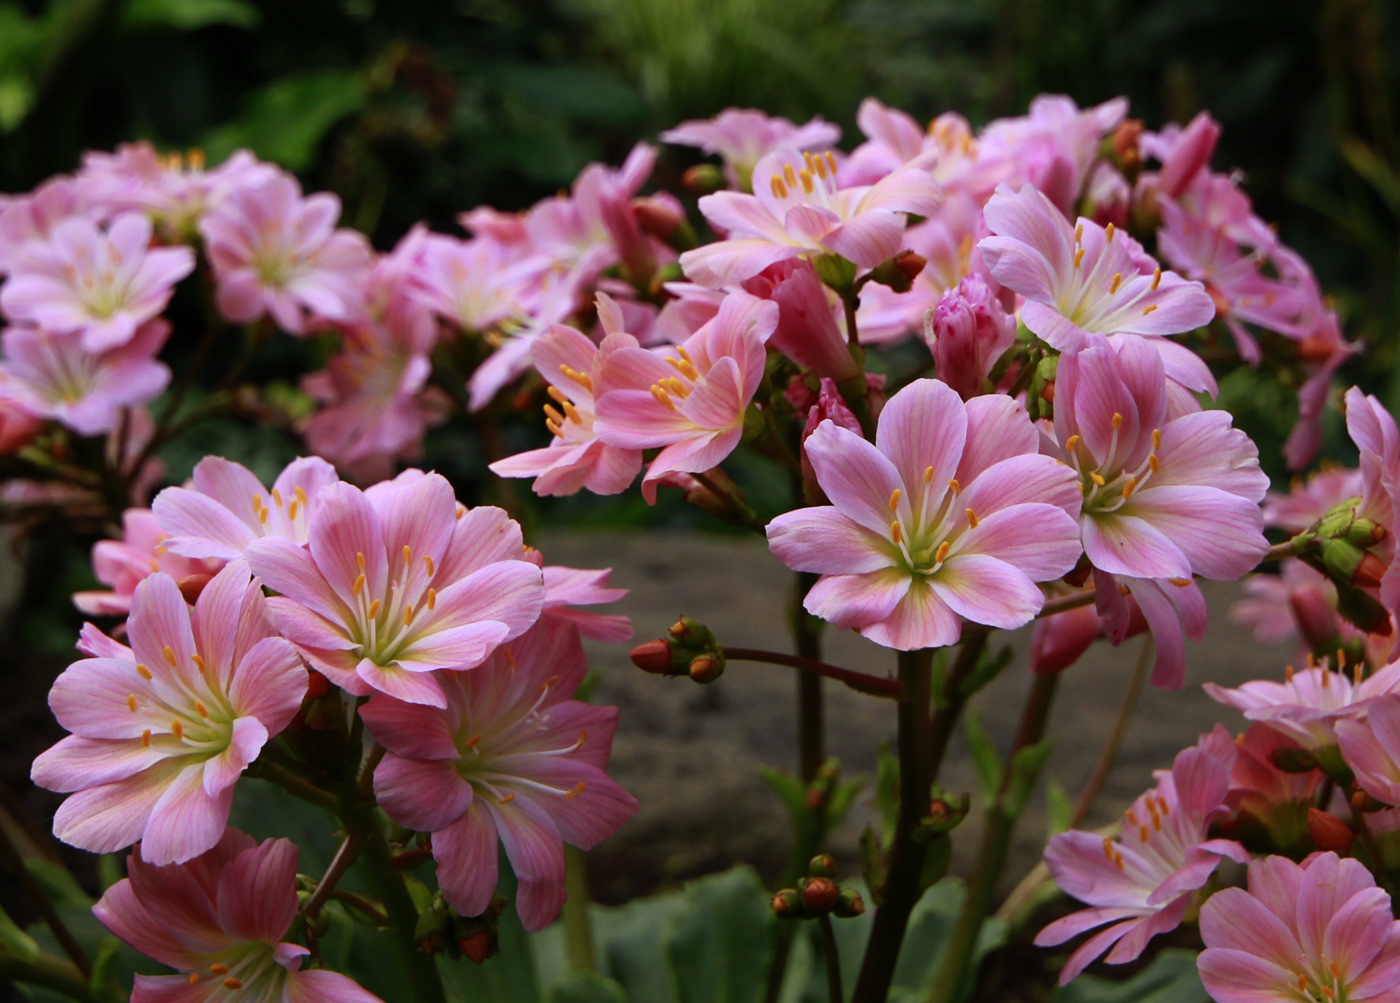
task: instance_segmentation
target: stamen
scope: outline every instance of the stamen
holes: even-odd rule
[[[210,968],[211,973],[217,975],[226,975],[230,970],[226,965],[216,963],[211,965]]]
[[[789,188],[796,188],[798,183],[795,170],[791,164],[785,164],[782,172],[784,181]]]
[[[502,651],[511,670],[514,671],[518,669],[518,664],[510,648],[503,648]]]
[[[1143,309],[1142,314],[1146,316],[1157,310],[1158,306],[1155,304],[1147,306]]]
[[[233,977],[228,977],[223,980],[222,984],[224,987],[232,990],[241,989],[244,985],[242,981]]]
[[[304,489],[300,486],[298,486],[293,489],[295,494],[302,507],[307,507],[309,504]]]
[[[1338,672],[1346,670],[1346,653],[1344,649],[1339,647],[1336,653],[1336,664]]]
[[[1080,268],[1085,249],[1081,247],[1074,253],[1073,264],[1073,268],[1077,270]]]
[[[141,740],[143,748],[149,748],[151,744],[151,738],[152,732],[148,729],[142,731]]]
[[[426,571],[429,577],[435,576],[435,563],[433,559],[430,555],[425,555],[424,558]]]
[[[1156,453],[1149,454],[1148,465],[1152,473],[1158,473],[1160,469],[1160,462]]]
[[[771,180],[770,187],[775,198],[782,199],[787,199],[787,191],[779,177],[775,176]]]
[[[1190,578],[1185,578],[1177,577],[1168,579],[1169,583],[1178,587],[1185,587],[1191,585],[1193,580]]]
[[[562,438],[562,429],[560,425],[552,420],[547,418],[545,423],[547,428],[554,437]]]
[[[894,543],[898,545],[902,543],[902,529],[899,522],[896,520],[890,523],[890,531]]]
[[[565,800],[570,800],[582,793],[586,788],[586,782],[581,781],[563,795]]]
[[[1160,284],[1163,273],[1161,267],[1155,268],[1152,282],[1150,286],[1150,291],[1156,291]]]
[[[371,602],[368,612],[368,618],[372,620],[376,618],[381,606],[381,600],[376,599]]]
[[[299,501],[293,498],[288,508],[288,519],[295,520],[298,511]]]
[[[889,509],[892,513],[897,511],[898,505],[903,493],[901,488],[895,488],[890,497],[888,505]]]
[[[553,385],[548,385],[546,389],[547,394],[557,402],[561,404],[568,402],[568,397],[557,387]]]
[[[1082,242],[1084,226],[1082,222],[1081,222],[1076,225],[1075,232],[1075,243],[1076,245]]]
[[[137,698],[133,695],[129,694],[126,698],[126,703],[130,712],[134,713],[138,710]]]
[[[480,742],[481,736],[479,733],[463,744],[465,748],[474,748]]]
[[[557,425],[562,425],[566,419],[563,414],[551,404],[546,403],[543,407],[543,410],[548,420]]]
[[[1332,673],[1325,665],[1322,669],[1321,680],[1321,686],[1324,690],[1329,688],[1329,683]]]
[[[541,684],[541,690],[547,690],[558,683],[560,677],[556,674],[550,677]]]
[[[675,413],[677,409],[664,389],[654,383],[650,389],[654,398],[662,405],[670,411]]]
[[[1119,852],[1115,851],[1114,858],[1114,864],[1117,869],[1121,871],[1125,870],[1124,856]]]
[[[1123,416],[1120,412],[1115,412],[1112,417],[1111,422],[1112,429],[1116,431],[1120,430],[1123,424]]]
[[[1125,501],[1130,499],[1137,486],[1137,479],[1129,475],[1122,491],[1122,496]]]
[[[405,569],[412,563],[412,552],[409,545],[405,544],[402,549],[402,556]]]
[[[359,571],[364,572],[366,569],[366,563],[364,555],[362,552],[356,552],[356,561]]]
[[[572,402],[567,402],[563,405],[565,413],[569,420],[577,424],[582,424],[582,419],[580,414]]]
[[[164,658],[170,667],[174,668],[177,664],[176,657],[172,649],[169,645],[163,646],[162,653]]]
[[[177,719],[172,719],[171,730],[177,739],[182,741],[184,737],[184,731],[183,724]]]
[[[499,802],[502,805],[507,804],[514,800],[516,796],[514,792],[508,792],[502,796]]]
[[[271,495],[277,508],[282,508],[283,504],[283,499],[279,490],[274,487],[271,491]]]
[[[805,193],[810,195],[814,191],[813,176],[809,170],[804,170],[799,173],[799,178]]]
[[[1155,451],[1160,450],[1162,438],[1160,429],[1154,429],[1152,433],[1153,450]]]
[[[819,156],[811,160],[811,166],[819,179],[825,180],[828,172],[826,168],[825,161]]]
[[[1139,829],[1140,842],[1147,843],[1149,838],[1149,831],[1147,825],[1142,825]]]
[[[267,524],[270,512],[269,508],[262,508],[258,515],[260,524],[265,525]]]
[[[1285,681],[1290,684],[1292,683],[1295,670],[1293,666],[1289,665],[1285,668]]]
[[[1104,837],[1103,842],[1104,851],[1106,858],[1111,862],[1113,859],[1115,851],[1113,845],[1113,841],[1111,837]]]
[[[207,719],[209,718],[209,713],[207,707],[202,701],[196,700],[195,703],[195,708],[201,717]]]
[[[1081,437],[1076,434],[1072,434],[1066,441],[1064,447],[1067,453],[1073,454],[1077,449],[1081,441]]]
[[[455,520],[460,521],[466,513],[466,507],[459,504],[456,509]]]
[[[152,674],[146,666],[138,663],[136,666],[137,673],[145,680],[150,681],[152,678]]]
[[[366,583],[366,574],[360,573],[352,586],[352,594],[357,597],[363,589]]]
[[[831,151],[826,151],[825,158],[827,160],[829,169],[833,177],[837,171],[836,159]]]
[[[1125,818],[1131,826],[1135,826],[1139,825],[1136,814],[1130,807],[1125,813]]]
[[[978,528],[979,522],[978,518],[972,508],[967,508],[965,511],[967,518],[972,529]]]
[[[1106,482],[1103,476],[1096,471],[1088,473],[1090,478],[1098,487],[1104,487]]]
[[[1116,294],[1121,283],[1122,277],[1121,273],[1115,272],[1109,291],[1110,295]]]
[[[944,562],[950,549],[950,542],[946,540],[940,543],[935,553],[935,562],[940,564]]]
[[[188,977],[188,984],[193,985],[198,984],[201,978],[199,973],[190,973]]]
[[[414,613],[414,609],[411,603],[406,605],[403,617],[403,623],[405,627],[411,626]]]
[[[1364,664],[1359,661],[1354,665],[1353,672],[1353,677],[1354,685],[1359,685],[1362,681]]]
[[[962,489],[958,478],[952,478],[947,482],[950,489],[956,494],[960,494]],[[931,466],[926,469],[925,476],[926,483],[931,481],[933,468]]]
[[[428,588],[426,596],[426,605],[429,610],[433,610],[435,607],[436,593],[434,588]]]

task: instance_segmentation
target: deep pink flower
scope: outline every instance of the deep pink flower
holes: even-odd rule
[[[1159,194],[1171,199],[1179,199],[1208,167],[1220,135],[1220,127],[1207,111],[1200,111],[1184,128],[1171,123],[1159,133],[1145,133],[1140,137],[1139,145],[1142,152],[1157,159],[1161,165],[1160,170],[1150,177],[1149,183]]]
[[[533,491],[542,496],[574,494],[583,487],[600,496],[625,491],[642,467],[642,450],[611,445],[602,440],[595,429],[596,394],[608,357],[621,349],[641,350],[637,340],[623,330],[624,321],[616,303],[604,294],[598,296],[598,312],[606,335],[599,346],[576,329],[556,324],[536,340],[530,352],[536,368],[548,385],[553,403],[546,405],[546,426],[555,439],[546,447],[511,456],[490,465],[490,469],[501,477],[535,477]]]
[[[1237,742],[1237,754],[1230,776],[1229,804],[1243,821],[1252,820],[1266,829],[1274,847],[1285,849],[1311,844],[1308,828],[1308,809],[1317,805],[1317,792],[1326,775],[1317,769],[1300,772],[1284,772],[1272,764],[1272,756],[1280,750],[1300,750],[1301,745],[1265,724],[1251,723]]]
[[[103,540],[93,545],[92,558],[94,574],[98,581],[110,587],[110,591],[86,591],[73,594],[74,605],[82,612],[91,615],[127,615],[130,611],[131,599],[137,585],[153,573],[164,572],[179,582],[189,576],[215,574],[222,566],[222,561],[193,559],[174,554],[164,544],[170,535],[159,527],[152,510],[133,508],[124,511],[122,539]]]
[[[820,485],[834,505],[802,509],[779,516],[768,525],[769,548],[789,567],[823,575],[804,601],[808,611],[885,646],[905,650],[954,644],[961,634],[961,619],[1011,629],[1031,620],[1045,601],[1036,583],[1057,578],[1072,569],[1081,551],[1072,522],[1080,503],[1072,472],[1053,458],[1037,454],[1037,434],[1020,405],[1006,396],[983,396],[964,403],[949,386],[934,380],[917,380],[892,397],[881,413],[875,445],[828,420],[811,435],[805,446]]]
[[[0,394],[33,416],[53,419],[87,437],[115,430],[122,409],[139,406],[157,397],[170,381],[170,369],[155,359],[170,333],[170,325],[161,318],[142,325],[133,338],[122,346],[96,355],[83,347],[81,331],[64,334],[18,327],[8,328],[0,339],[4,357],[0,362]]]
[[[29,241],[12,262],[9,278],[0,289],[0,306],[12,321],[29,324],[57,334],[80,332],[82,348],[94,354],[129,344],[142,324],[157,317],[169,302],[175,285],[193,270],[196,258],[188,247],[151,248],[152,224],[140,213],[125,213],[116,217],[104,230],[86,218],[74,217],[58,223],[46,241]]]
[[[322,192],[303,198],[298,182],[290,175],[278,174],[260,182],[237,187],[202,219],[200,227],[218,282],[218,307],[234,323],[250,323],[269,313],[285,332],[298,336],[312,329],[318,321],[356,322],[365,307],[360,286],[371,263],[371,249],[362,234],[334,227],[342,209],[337,195]]]
[[[1343,340],[1339,317],[1333,310],[1323,309],[1298,345],[1297,359],[1306,378],[1297,391],[1298,417],[1284,445],[1284,453],[1289,469],[1300,470],[1307,466],[1321,446],[1323,421],[1331,394],[1332,378],[1343,364],[1360,351],[1360,345]]]
[[[113,934],[138,951],[180,972],[167,976],[136,975],[132,1003],[382,1003],[344,975],[324,970],[301,970],[302,959],[310,953],[304,946],[282,941],[297,917],[296,845],[284,838],[259,843],[236,829],[227,829],[213,848],[184,864],[156,867],[134,852],[127,862],[128,877],[111,886],[94,907],[94,914]]]
[[[1065,985],[1108,950],[1107,963],[1120,964],[1138,958],[1152,937],[1176,928],[1196,895],[1226,857],[1243,863],[1250,858],[1243,847],[1232,840],[1208,838],[1210,825],[1228,813],[1226,799],[1236,746],[1229,733],[1220,727],[1177,755],[1170,773],[1159,773],[1157,787],[1140,796],[1126,812],[1118,840],[1075,829],[1052,837],[1044,854],[1053,878],[1062,890],[1091,906],[1048,925],[1035,937],[1037,946],[1053,946],[1108,923],[1114,924],[1090,937],[1072,954],[1061,973],[1058,984]]]
[[[1390,899],[1361,862],[1328,852],[1313,855],[1300,864],[1276,855],[1249,864],[1248,889],[1228,888],[1211,897],[1201,909],[1201,934],[1207,949],[1198,957],[1198,968],[1206,990],[1217,1003],[1265,1003],[1269,1001],[1344,1001],[1391,1000],[1400,992],[1400,922],[1392,917]]]
[[[1400,662],[1394,663],[1359,681],[1333,669],[1324,660],[1316,666],[1299,671],[1288,668],[1284,682],[1254,680],[1232,689],[1208,682],[1203,688],[1216,701],[1241,711],[1248,720],[1262,722],[1312,751],[1326,750],[1338,745],[1337,723],[1344,720],[1365,720],[1370,702],[1379,697],[1400,692]]]
[[[1028,116],[998,119],[988,124],[981,135],[981,158],[994,158],[1012,168],[1011,177],[1003,179],[1014,187],[1028,183],[1045,194],[1063,215],[1070,215],[1083,187],[1090,168],[1098,157],[1101,139],[1116,128],[1124,119],[1128,106],[1127,98],[1116,98],[1094,107],[1082,110],[1067,96],[1044,94],[1031,101]]]
[[[744,291],[777,304],[779,308],[777,325],[767,343],[818,377],[831,378],[839,383],[855,377],[861,370],[851,353],[843,323],[838,323],[837,314],[842,312],[840,301],[819,279],[810,261],[795,259],[776,263],[743,284]]]
[[[292,644],[275,634],[267,618],[262,590],[242,562],[233,562],[204,587],[192,614],[173,577],[156,572],[135,587],[128,624],[129,650],[107,641],[107,655],[73,663],[56,681],[48,699],[60,724],[73,733],[35,759],[31,777],[40,787],[71,793],[53,820],[56,837],[95,853],[113,852],[141,840],[143,859],[155,864],[182,863],[216,846],[227,824],[234,784],[267,742],[289,724],[301,704],[307,685],[306,671]]]
[[[661,134],[662,141],[672,144],[697,147],[708,153],[723,158],[725,173],[731,187],[741,191],[748,191],[755,166],[764,155],[783,148],[816,153],[831,148],[841,139],[841,128],[818,117],[799,127],[785,118],[770,116],[758,110],[729,108],[710,120],[688,120]]]
[[[965,400],[985,392],[987,379],[993,367],[1015,340],[1016,324],[980,277],[971,274],[944,293],[927,321],[924,333],[934,357],[936,377],[950,386]]]
[[[727,238],[681,254],[680,262],[686,276],[704,285],[719,288],[752,277],[774,263],[801,256],[837,255],[864,269],[873,268],[900,250],[907,214],[931,215],[941,203],[940,189],[930,174],[920,166],[904,167],[872,186],[837,187],[834,158],[829,154],[800,156],[794,151],[777,151],[760,160],[754,171],[754,195],[723,191],[700,198],[700,207],[710,224],[725,231]]]
[[[596,707],[570,699],[588,670],[576,629],[557,621],[545,622],[501,648],[475,671],[440,673],[445,700],[443,710],[408,704],[380,694],[360,711],[373,736],[389,750],[374,776],[376,799],[390,817],[409,828],[431,833],[439,883],[448,902],[466,916],[484,912],[497,883],[497,840],[501,842],[519,881],[517,909],[527,931],[543,929],[559,912],[565,897],[564,842],[589,850],[634,814],[638,803],[604,773],[617,720],[617,709]]]
[[[519,635],[537,620],[545,596],[540,569],[520,558],[523,552],[520,527],[499,509],[483,507],[468,510],[458,504],[447,481],[438,474],[408,471],[365,492],[343,482],[322,489],[311,522],[306,548],[285,537],[266,537],[247,546],[248,563],[279,596],[269,600],[270,613],[281,631],[320,672],[355,696],[381,691],[411,702],[445,706],[436,670],[475,668],[500,644]]]
[[[1357,782],[1365,791],[1386,804],[1400,805],[1400,695],[1388,693],[1371,699],[1367,707],[1365,723],[1347,719],[1337,721],[1335,728],[1343,758],[1355,774]]]
[[[595,433],[607,444],[627,451],[663,447],[648,469],[643,488],[654,499],[654,482],[668,472],[700,472],[714,467],[732,452],[742,437],[745,412],[763,377],[766,358],[765,345],[778,323],[779,307],[741,292],[733,292],[722,303],[716,317],[679,346],[661,353],[638,348],[620,348],[606,355],[597,387]]]
[[[340,480],[333,467],[318,457],[299,458],[286,466],[269,490],[244,466],[219,456],[206,456],[194,468],[190,487],[173,487],[162,490],[152,505],[157,521],[170,537],[165,544],[170,551],[189,557],[231,560],[243,555],[250,542],[266,537],[281,537],[305,545],[321,489]]]

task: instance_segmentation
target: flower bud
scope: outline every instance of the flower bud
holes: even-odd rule
[[[777,304],[779,308],[779,321],[767,343],[818,377],[830,377],[840,382],[859,374],[859,369],[849,350],[848,339],[837,323],[835,299],[823,285],[814,267],[804,259],[776,263],[743,284],[746,291]]]
[[[1325,852],[1329,851],[1344,855],[1348,852],[1354,839],[1355,833],[1345,822],[1333,815],[1310,806],[1307,817],[1308,830],[1318,849]]]
[[[1016,324],[980,277],[969,274],[955,287],[944,292],[936,307],[926,315],[925,337],[934,356],[936,377],[956,390],[965,400],[983,393],[985,382],[994,365],[1015,340]]]
[[[823,421],[830,420],[839,426],[858,435],[862,434],[858,420],[846,403],[833,380],[823,377],[816,404],[809,410],[800,442],[800,458],[805,500],[814,505],[827,504],[828,500],[818,481],[805,449],[805,444],[810,436]]]
[[[781,890],[773,896],[770,904],[775,915],[780,918],[799,918],[802,899],[798,891],[792,888]]]
[[[810,860],[808,868],[808,874],[814,877],[821,877],[830,878],[834,877],[836,862],[830,854],[819,854]]]
[[[685,219],[684,209],[671,195],[633,198],[632,210],[643,233],[669,244]]]
[[[712,655],[702,655],[689,662],[688,673],[693,681],[700,684],[709,684],[718,679],[723,673],[725,665],[723,659]]]
[[[852,918],[865,914],[865,905],[859,892],[850,888],[842,889],[832,910],[833,915],[839,918]]]
[[[491,956],[491,945],[489,933],[486,929],[479,929],[459,939],[458,948],[463,955],[475,963],[481,964]]]
[[[1159,176],[1158,189],[1160,193],[1173,199],[1180,198],[1200,172],[1206,168],[1214,152],[1221,130],[1207,112],[1202,111],[1182,130],[1170,153],[1166,156]]]
[[[1125,119],[1117,128],[1111,138],[1111,147],[1113,154],[1124,169],[1134,169],[1142,162],[1139,150],[1139,141],[1144,129],[1144,122],[1139,119]]]
[[[682,182],[686,189],[699,195],[706,195],[723,189],[728,185],[723,172],[719,166],[708,163],[693,165],[682,174]]]
[[[327,695],[330,690],[330,683],[327,677],[315,670],[309,670],[309,676],[307,689],[305,697],[306,700],[317,700]]]
[[[670,644],[665,640],[659,639],[640,644],[633,648],[630,654],[631,659],[636,666],[646,672],[653,674],[672,674],[672,656]]]
[[[829,877],[815,877],[808,880],[802,890],[804,904],[813,914],[824,914],[830,912],[839,899],[840,891],[839,887]]]
[[[192,605],[197,601],[204,588],[213,577],[209,574],[193,574],[180,579],[177,584],[182,596],[186,602]]]
[[[922,272],[927,263],[927,259],[910,250],[904,250],[876,266],[870,273],[870,280],[886,286],[898,293],[908,293],[912,287],[914,279]]]

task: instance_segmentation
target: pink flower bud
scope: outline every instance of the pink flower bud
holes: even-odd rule
[[[811,264],[804,260],[789,260],[772,265],[743,285],[752,294],[775,302],[780,310],[778,324],[767,343],[817,375],[843,381],[855,375],[859,369],[849,350],[846,337],[837,324],[833,302]]]
[[[837,425],[858,435],[862,434],[858,420],[843,399],[833,380],[824,378],[815,404],[811,406],[801,440],[800,458],[805,495],[811,504],[828,504],[827,499],[819,484],[806,452],[805,445],[808,438],[822,422],[829,419]]]
[[[1347,824],[1336,816],[1312,807],[1308,809],[1307,822],[1309,833],[1319,849],[1325,852],[1330,851],[1343,854],[1348,853],[1354,838],[1355,834]]]
[[[1173,199],[1180,198],[1200,171],[1206,168],[1213,154],[1221,131],[1219,126],[1207,112],[1201,111],[1183,130],[1164,162],[1159,176],[1158,192]]]
[[[1299,633],[1311,649],[1323,648],[1339,636],[1340,628],[1335,612],[1320,582],[1308,582],[1289,591],[1287,602],[1296,622]]]
[[[958,392],[965,400],[983,393],[984,382],[996,362],[1015,339],[1015,321],[1002,307],[981,277],[969,274],[954,288],[946,291],[926,321],[925,336],[934,355],[937,377]]]
[[[10,455],[27,445],[37,436],[43,426],[43,421],[15,404],[0,398],[0,455]]]

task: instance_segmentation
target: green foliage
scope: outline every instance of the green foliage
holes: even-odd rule
[[[309,167],[325,134],[338,121],[359,109],[364,101],[364,89],[355,74],[340,70],[320,70],[283,76],[251,95],[237,120],[206,133],[202,144],[213,162],[221,161],[238,148],[250,148],[259,156],[296,171]]]
[[[1165,949],[1141,971],[1129,979],[1116,981],[1090,975],[1081,976],[1067,986],[1056,990],[1051,997],[1051,1003],[1208,1003],[1209,997],[1202,986],[1197,970],[1195,952],[1181,949]]]

